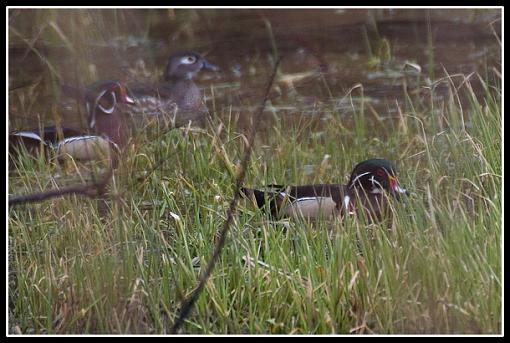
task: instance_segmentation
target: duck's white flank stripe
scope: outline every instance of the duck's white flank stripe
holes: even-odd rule
[[[67,137],[60,141],[54,144],[54,147],[57,148],[63,145],[74,142],[74,141],[87,140],[92,140],[100,138],[99,136],[89,135],[85,135],[83,136],[77,136]]]
[[[300,197],[302,198],[297,198],[293,203],[303,202],[310,201],[315,201],[319,202],[325,200],[325,199],[329,199],[329,197]]]
[[[63,145],[82,140],[84,141],[93,140],[103,140],[107,141],[112,144],[113,144],[116,149],[119,149],[118,145],[112,141],[108,139],[106,139],[100,136],[90,135],[85,135],[83,136],[78,136],[68,137],[52,146],[54,147],[52,148],[58,149]]]
[[[99,136],[93,135],[84,135],[82,136],[74,136],[65,138],[62,142],[65,144],[66,143],[67,143],[80,140],[85,140],[101,138]]]

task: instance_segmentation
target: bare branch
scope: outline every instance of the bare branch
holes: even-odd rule
[[[273,84],[281,58],[277,60],[274,66],[273,72],[268,83],[263,100],[257,112],[257,117],[252,116],[251,120],[252,124],[247,146],[236,181],[233,198],[231,201],[227,214],[227,218],[221,231],[212,256],[206,267],[200,276],[198,284],[189,297],[183,301],[180,313],[171,329],[171,333],[176,334],[189,314],[189,313],[204,287],[214,267],[216,262],[220,255],[225,244],[226,236],[234,217],[241,187],[244,181],[248,164],[251,158],[253,144],[260,120],[255,119],[261,117],[266,103],[268,99],[270,90]]]
[[[95,197],[103,193],[113,174],[113,168],[110,167],[102,179],[92,183],[84,184],[76,184],[60,188],[61,189],[54,189],[46,191],[24,195],[10,196],[8,201],[9,207],[12,206],[33,202],[39,202],[44,200],[69,194],[78,194],[90,197]]]

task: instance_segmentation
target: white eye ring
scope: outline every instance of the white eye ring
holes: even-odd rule
[[[181,59],[181,63],[184,64],[192,64],[196,62],[197,60],[197,58],[195,56],[189,55],[187,56],[186,56]]]

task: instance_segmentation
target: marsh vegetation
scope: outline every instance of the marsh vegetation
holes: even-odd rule
[[[502,281],[502,152],[501,51],[498,10],[459,10],[447,15],[433,10],[294,11],[156,10],[33,10],[9,9],[9,129],[59,121],[52,105],[59,96],[56,85],[61,82],[85,85],[99,79],[157,79],[170,52],[192,48],[206,53],[224,72],[201,77],[200,82],[211,115],[205,127],[147,131],[134,137],[124,153],[103,200],[74,195],[8,208],[8,294],[9,332],[26,334],[101,333],[168,333],[183,299],[194,289],[200,272],[212,254],[218,229],[223,225],[245,144],[250,115],[260,102],[267,77],[278,56],[284,56],[269,102],[262,116],[246,178],[246,185],[326,183],[346,182],[355,163],[371,157],[384,157],[397,163],[400,180],[412,194],[392,207],[393,220],[371,225],[353,218],[314,222],[269,218],[249,201],[240,202],[225,247],[209,281],[184,326],[184,333],[208,334],[261,333],[299,334],[400,333],[501,333]],[[99,163],[60,162],[23,153],[9,160],[8,194],[23,194],[93,179],[105,168]],[[248,22],[254,30],[245,32]]]

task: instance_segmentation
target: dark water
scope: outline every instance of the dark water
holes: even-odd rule
[[[417,94],[434,86],[434,99],[441,102],[449,95],[447,89],[441,90],[439,81],[448,75],[477,73],[490,80],[501,65],[501,11],[497,9],[413,10],[393,9],[350,9],[236,10],[232,9],[176,10],[157,9],[67,10],[48,9],[30,10],[10,9],[9,14],[9,115],[11,127],[33,126],[39,117],[46,122],[53,121],[52,108],[56,95],[53,86],[57,80],[68,84],[85,85],[100,79],[108,79],[152,81],[157,80],[171,52],[191,49],[207,54],[208,59],[222,68],[220,73],[201,75],[198,81],[209,100],[207,104],[219,114],[231,110],[241,117],[259,104],[264,88],[277,56],[283,57],[277,81],[271,94],[271,105],[287,118],[313,117],[325,122],[332,116],[342,116],[348,119],[356,105],[363,101],[380,115],[395,115],[398,104],[404,103],[404,87],[409,94]],[[462,82],[461,76],[451,78],[456,82]],[[475,91],[481,91],[473,77]]]

